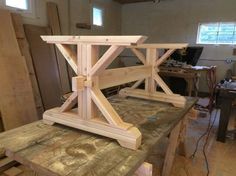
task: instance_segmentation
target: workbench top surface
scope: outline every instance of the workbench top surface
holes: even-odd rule
[[[168,104],[132,98],[124,98],[116,96],[108,98],[112,105],[125,122],[135,124],[142,133],[142,146],[137,150],[132,150],[121,147],[115,140],[110,139],[61,125],[57,125],[51,126],[44,124],[42,120],[5,132],[0,134],[0,152],[3,151],[10,157],[31,168],[37,172],[43,173],[45,175],[76,176],[80,175],[85,176],[121,176],[132,175],[138,167],[142,164],[153,147],[174,128],[176,124],[180,121],[196,102],[196,98],[188,98],[185,108],[177,108]]]

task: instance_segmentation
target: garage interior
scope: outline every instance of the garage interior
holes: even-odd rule
[[[201,0],[197,1],[189,0],[0,0],[0,164],[0,176],[80,176],[230,176],[236,176],[236,21],[236,0]]]

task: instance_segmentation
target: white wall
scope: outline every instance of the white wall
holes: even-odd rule
[[[71,24],[70,29],[72,34],[83,35],[120,35],[121,33],[121,6],[119,3],[115,2],[112,0],[71,0],[70,3],[70,14]],[[86,29],[76,28],[76,23],[83,23],[92,24],[92,10],[93,6],[99,7],[99,8],[103,9],[104,15],[103,13],[103,17],[104,23],[102,27],[96,26],[92,26],[91,30]]]
[[[111,0],[29,0],[33,2],[32,10],[32,14],[25,14],[18,11],[18,13],[21,13],[23,17],[23,22],[27,24],[32,24],[42,26],[47,26],[48,24],[46,6],[46,2],[53,2],[57,3],[58,7],[61,25],[63,35],[64,34],[87,35],[119,35],[121,32],[121,5],[118,3]],[[103,9],[104,9],[104,27],[98,27],[92,26],[92,30],[81,29],[77,29],[75,26],[76,23],[92,23],[91,18],[92,12],[91,10],[94,5]],[[4,6],[4,0],[0,0],[0,6]]]
[[[199,0],[195,1],[191,0],[162,0],[159,4],[151,2],[145,3],[127,4],[122,7],[122,34],[127,35],[141,34],[149,36],[148,42],[187,42],[191,45],[196,45],[196,39],[197,35],[198,23],[203,22],[236,21],[236,0]],[[226,64],[224,60],[227,58],[232,58],[235,62],[236,57],[232,55],[232,46],[227,45],[225,46],[213,46],[205,45],[203,53],[197,65],[218,65],[217,76],[218,80],[223,79],[225,75],[226,70],[232,67],[232,64]],[[205,77],[202,77],[200,84],[200,91],[207,91],[207,87],[205,83]]]

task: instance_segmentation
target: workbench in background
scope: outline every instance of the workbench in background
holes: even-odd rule
[[[197,97],[198,96],[199,88],[199,80],[202,75],[202,74],[207,75],[206,85],[207,84],[208,84],[210,79],[216,79],[208,77],[210,76],[209,73],[214,72],[215,74],[216,67],[214,66],[209,67],[207,66],[200,66],[182,67],[172,67],[160,66],[160,70],[159,74],[163,77],[168,77],[183,78],[186,82],[187,84],[186,91],[188,94],[188,96],[192,96],[192,92],[194,93],[193,95]],[[210,95],[212,91],[209,87],[209,89]],[[214,75],[213,75],[214,77],[216,76]],[[175,87],[175,85],[172,86]]]
[[[41,121],[35,122],[0,134],[0,150],[4,151],[7,156],[29,167],[39,173],[52,176],[57,175],[63,176],[86,175],[106,176],[104,175],[118,176],[133,175],[134,173],[146,159],[154,147],[158,145],[161,139],[169,135],[169,146],[168,146],[162,173],[163,176],[169,176],[174,158],[174,154],[179,143],[184,149],[184,131],[187,120],[186,115],[197,100],[192,98],[187,99],[187,105],[183,108],[176,108],[169,104],[152,101],[130,98],[123,98],[118,96],[114,96],[108,99],[112,105],[124,121],[134,124],[141,132],[143,137],[142,144],[138,150],[132,150],[121,147],[116,141],[90,133],[60,125],[49,126],[45,124]]]

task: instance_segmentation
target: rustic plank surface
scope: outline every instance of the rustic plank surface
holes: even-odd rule
[[[168,135],[178,122],[184,118],[184,116],[194,104],[197,99],[188,99],[186,107],[182,109],[171,106],[172,105],[151,101],[143,100],[132,98],[123,98],[115,96],[109,99],[109,100],[118,113],[124,121],[135,124],[139,129],[143,136],[141,147],[137,151],[123,148],[115,141],[110,139],[60,125],[49,126],[40,121],[0,134],[0,149],[5,149],[6,155],[24,164],[45,175],[54,175],[69,176],[80,175],[93,176],[91,175],[104,176],[109,175],[113,176],[132,175],[143,162],[153,147],[159,142],[161,138]]]

